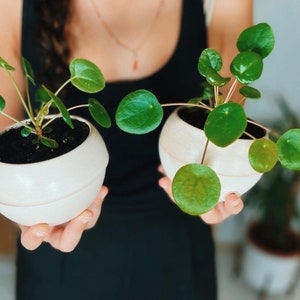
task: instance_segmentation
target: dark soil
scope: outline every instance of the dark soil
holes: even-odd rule
[[[262,249],[270,253],[283,256],[291,254],[296,254],[296,253],[300,254],[300,243],[299,236],[288,227],[285,232],[279,236],[277,231],[273,228],[267,228],[263,225],[259,223],[255,223],[250,226],[249,233],[249,237],[252,242]]]
[[[51,133],[44,135],[47,137],[55,140],[59,144],[59,148],[53,149],[49,148],[40,143],[36,143],[37,139],[36,135],[32,134],[28,137],[22,137],[20,132],[22,128],[17,128],[9,130],[0,135],[0,161],[6,163],[19,164],[39,162],[60,156],[72,150],[81,144],[87,137],[89,133],[89,127],[85,123],[72,119],[74,125],[74,129],[70,128],[61,118],[55,120],[49,125],[52,129]]]
[[[209,110],[198,108],[192,107],[194,108],[183,108],[178,111],[178,116],[183,120],[191,125],[200,129],[203,129],[206,120],[209,112]],[[261,138],[265,136],[266,132],[260,127],[254,124],[252,124],[248,122],[247,124],[246,131],[257,138]],[[249,139],[251,138],[247,135],[244,134],[239,138],[244,139]]]

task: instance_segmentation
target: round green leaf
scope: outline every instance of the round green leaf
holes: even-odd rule
[[[93,98],[89,98],[88,103],[88,105],[89,111],[91,115],[98,124],[105,128],[107,128],[111,127],[111,121],[110,117],[107,112],[103,105],[97,100]]]
[[[40,87],[35,90],[34,99],[36,102],[43,103],[47,103],[50,99],[51,101],[51,98],[48,93],[43,87]]]
[[[136,134],[144,134],[149,132],[153,130],[158,127],[162,120],[163,116],[163,110],[155,95],[150,92],[146,90],[141,89],[130,93],[123,98],[118,107],[115,115],[117,126],[118,124],[119,128],[126,132]]]
[[[25,127],[24,126],[21,130],[21,136],[23,137],[27,137],[31,134],[31,130],[29,128]]]
[[[258,54],[254,52],[241,52],[235,57],[231,63],[230,68],[231,72],[241,84],[249,84],[260,78],[261,75],[263,70],[263,62],[262,57]]]
[[[210,68],[218,72],[219,71],[221,70],[223,64],[221,56],[216,50],[209,48],[206,49],[201,52],[198,62],[198,70],[201,75],[205,77],[206,77],[207,69],[208,68]]]
[[[255,52],[264,58],[270,54],[274,47],[275,41],[274,35],[272,30],[270,26],[266,23],[260,23],[244,30],[240,35],[237,42],[237,47],[240,52]]]
[[[277,146],[274,142],[269,139],[265,138],[255,140],[251,145],[249,149],[249,160],[250,164],[254,170],[258,171],[256,172],[264,173],[269,171],[274,167],[278,160],[278,150]]]
[[[200,215],[212,209],[218,202],[220,195],[221,185],[219,179],[214,171],[207,166],[196,164],[188,164],[179,169],[173,178],[172,189],[173,196],[176,203],[181,210],[191,215]]]
[[[75,87],[84,92],[89,93],[95,93],[101,91],[105,86],[105,81],[103,75],[101,71],[95,64],[90,61],[83,59],[74,59],[70,64],[69,68],[71,75],[71,82]]]
[[[5,107],[6,103],[3,97],[1,95],[0,97],[0,113]]]
[[[254,99],[258,99],[262,96],[261,95],[260,91],[255,88],[248,86],[244,86],[242,87],[241,87],[239,91],[244,97]]]
[[[210,85],[221,87],[224,86],[230,81],[230,78],[228,77],[225,78],[221,76],[218,72],[209,67],[208,67],[206,71],[206,79]]]
[[[205,133],[208,139],[216,145],[220,147],[225,147],[232,143],[236,140],[242,135],[246,128],[247,124],[247,118],[243,108],[239,103],[230,102],[218,106],[210,112],[206,121],[204,128]]]
[[[298,129],[291,129],[286,132],[277,140],[277,144],[279,152],[279,160],[283,167],[284,167],[291,170],[300,170],[300,129],[296,128]]]

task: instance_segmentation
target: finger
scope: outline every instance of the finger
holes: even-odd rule
[[[164,189],[164,190],[168,195],[173,202],[175,202],[173,197],[172,190],[172,184],[171,180],[167,177],[163,177],[159,179],[158,183],[160,187]]]
[[[108,187],[102,186],[97,196],[89,208],[87,209],[78,216],[63,226],[58,226],[53,228],[51,233],[50,238],[46,239],[52,246],[64,252],[72,252],[79,242],[82,236],[83,231],[94,226],[100,214],[103,201],[108,192]]]
[[[200,216],[203,220],[205,222],[208,224],[214,224],[219,223],[223,221],[229,217],[229,216],[237,214],[242,210],[244,205],[242,199],[236,194],[229,194],[225,199],[225,200],[218,203],[213,209],[206,213]]]
[[[30,250],[34,250],[40,246],[50,232],[50,228],[49,228],[48,224],[40,224],[32,226],[29,227],[20,225],[21,231],[21,238],[20,236],[21,243],[26,249]]]
[[[45,241],[49,242],[53,247],[58,249],[63,252],[72,252],[79,242],[81,238],[83,231],[85,230],[88,223],[93,217],[93,213],[89,210],[86,210],[74,219],[70,221],[64,226],[59,226],[53,227],[51,234],[47,237],[46,237]]]
[[[224,201],[220,202],[211,210],[206,213],[200,215],[200,216],[205,223],[210,224],[215,224],[221,222],[227,218],[228,214],[225,208]]]
[[[227,196],[224,203],[225,207],[225,209],[228,213],[230,215],[234,215],[239,214],[242,210],[244,206],[244,204],[241,198],[241,197],[236,194],[231,194]]]
[[[96,223],[100,215],[103,202],[105,198],[108,193],[108,189],[106,186],[102,186],[97,196],[91,205],[88,209],[92,211],[93,213],[93,217],[87,224],[86,229],[89,229],[93,227]]]
[[[164,169],[162,165],[160,165],[158,166],[158,170],[161,174],[165,175],[165,173]]]

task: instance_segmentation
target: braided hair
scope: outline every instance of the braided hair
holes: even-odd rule
[[[36,7],[38,19],[37,34],[38,45],[41,58],[41,70],[42,74],[46,73],[52,86],[50,87],[56,90],[67,78],[67,71],[66,73],[70,53],[65,34],[66,30],[65,30],[69,15],[70,1],[68,0],[53,1],[39,0]]]

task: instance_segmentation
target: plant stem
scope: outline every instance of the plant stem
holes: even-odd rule
[[[50,119],[49,120],[49,121],[44,124],[43,123],[42,129],[46,127],[56,119],[62,116],[62,114],[60,113],[58,114],[52,118]],[[80,108],[88,107],[90,105],[86,104],[82,104],[80,105],[74,106],[70,108],[66,109],[69,111],[74,110]]]
[[[11,80],[13,85],[24,108],[28,116],[33,124],[35,124],[35,121],[33,116],[29,110],[27,105],[18,86],[14,78],[9,71],[5,68],[6,71]],[[8,116],[7,114],[6,116]]]
[[[59,88],[54,94],[57,96],[62,89],[68,84],[70,83],[73,78],[69,78],[64,84],[59,87]]]
[[[0,114],[1,114],[11,120],[15,123],[20,124],[20,125],[29,129],[33,132],[34,132],[34,129],[25,123],[16,119],[11,116],[7,114],[3,111],[1,111]]]
[[[33,115],[34,116],[31,103],[29,90],[28,85],[28,79],[26,76],[26,96],[28,109],[30,113],[30,116],[32,116],[31,120],[31,122],[33,118],[34,119]]]
[[[231,98],[233,93],[234,93],[234,89],[235,90],[238,83],[237,79],[235,79],[232,85],[231,86],[231,87],[228,93],[224,102],[224,103],[228,103],[229,102]]]
[[[207,138],[206,141],[205,146],[203,154],[201,161],[201,165],[205,164],[204,163],[205,157],[208,149],[209,141]]]
[[[216,107],[219,103],[219,88],[218,86],[214,86],[214,103],[211,103],[211,107]]]

